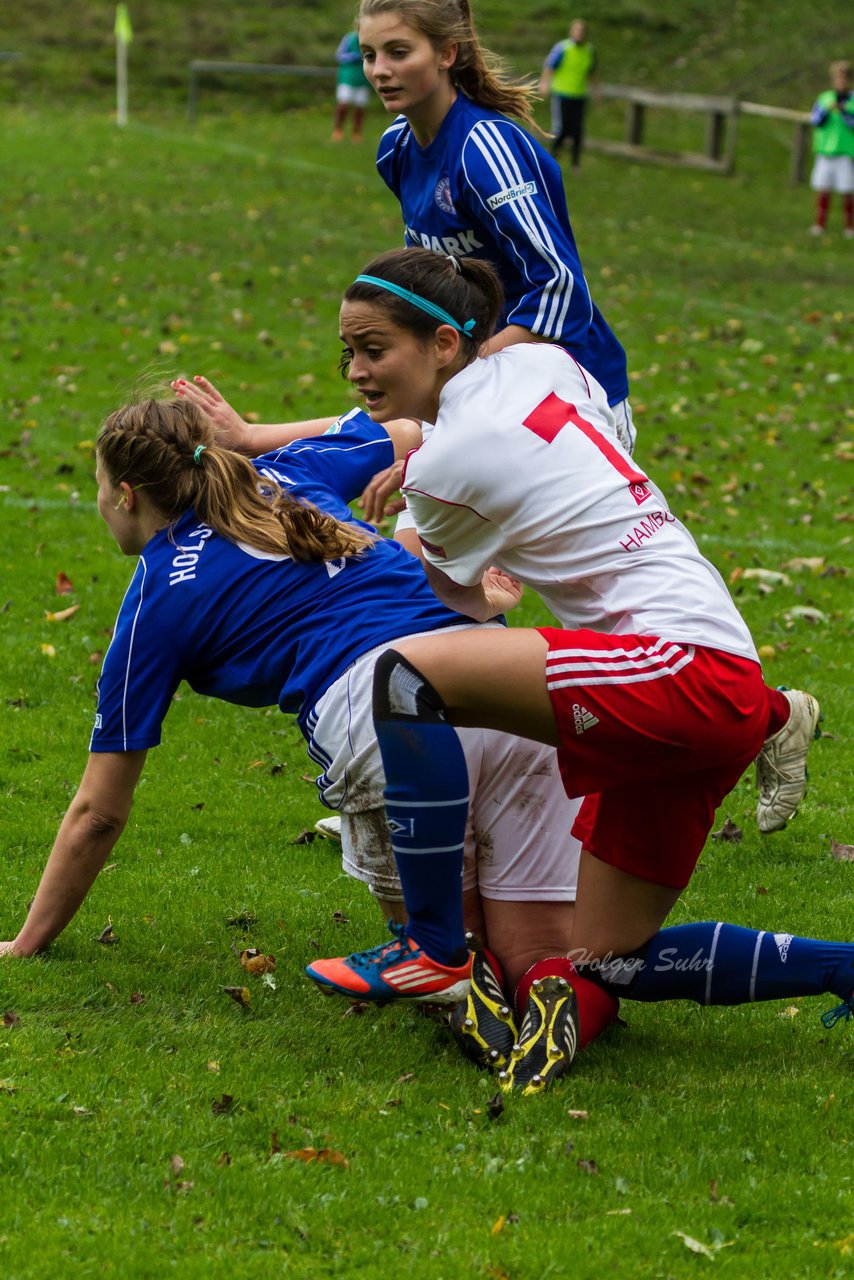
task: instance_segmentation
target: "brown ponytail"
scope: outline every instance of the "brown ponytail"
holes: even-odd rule
[[[306,562],[331,560],[364,552],[376,538],[355,525],[339,521],[307,503],[297,501],[274,481],[260,475],[246,458],[216,444],[213,426],[197,406],[190,401],[146,399],[119,409],[108,416],[100,431],[96,447],[98,458],[114,485],[125,481],[135,488],[145,488],[147,497],[170,525],[192,507],[201,521],[231,542],[243,542],[256,549]]]
[[[356,17],[356,25],[363,18],[390,12],[398,13],[405,24],[427,37],[437,51],[451,41],[458,45],[456,58],[450,70],[451,81],[477,105],[518,118],[530,127],[542,132],[533,117],[533,103],[537,96],[535,83],[512,78],[502,60],[482,46],[475,29],[470,0],[361,0]]]

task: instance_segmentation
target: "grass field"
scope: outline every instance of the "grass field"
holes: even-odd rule
[[[298,733],[286,717],[209,702],[186,691],[170,710],[162,746],[151,755],[127,832],[79,915],[44,959],[0,965],[0,1271],[6,1280],[108,1276],[381,1277],[402,1266],[429,1280],[633,1277],[849,1276],[853,1246],[851,1028],[825,1032],[817,1016],[832,1000],[725,1010],[624,1005],[627,1027],[611,1031],[548,1096],[489,1109],[496,1082],[471,1070],[437,1027],[410,1011],[390,1008],[356,1017],[310,990],[301,970],[311,957],[370,944],[380,936],[367,895],[341,875],[330,845],[298,842],[318,811]],[[2,671],[0,937],[16,931],[84,761],[99,661],[130,570],[95,515],[92,442],[102,416],[153,374],[205,372],[260,421],[336,411],[352,402],[337,374],[336,308],[342,287],[374,252],[399,241],[399,215],[372,173],[372,148],[333,148],[327,112],[218,111],[190,131],[178,115],[149,109],[120,133],[106,111],[11,107],[4,112],[4,179],[0,200],[0,337],[2,341]],[[589,159],[569,190],[573,220],[595,298],[628,348],[641,458],[732,585],[776,682],[811,688],[825,705],[825,736],[811,756],[812,790],[787,832],[759,841],[748,777],[721,810],[744,830],[741,844],[711,843],[673,920],[710,919],[850,939],[854,864],[832,857],[831,842],[853,845],[852,780],[852,247],[834,230],[821,245],[807,237],[812,196],[786,186],[788,131],[743,121],[739,172],[730,181]],[[276,955],[275,987],[244,976],[233,950],[249,944]],[[252,1003],[243,1010],[222,988],[248,984]],[[47,617],[75,603],[80,609],[65,622]],[[72,580],[71,594],[56,594],[57,574]],[[109,921],[119,942],[97,942]],[[543,616],[531,599],[521,620]]]

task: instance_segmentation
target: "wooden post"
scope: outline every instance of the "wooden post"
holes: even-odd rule
[[[645,107],[643,103],[636,101],[629,101],[626,106],[625,127],[625,141],[631,145],[642,145],[645,122]]]
[[[799,185],[805,180],[806,160],[810,142],[811,126],[808,122],[801,122],[796,125],[793,141],[790,174],[791,185]]]
[[[718,161],[722,158],[726,127],[726,119],[724,113],[720,111],[711,111],[707,117],[706,130],[706,154],[710,159]]]

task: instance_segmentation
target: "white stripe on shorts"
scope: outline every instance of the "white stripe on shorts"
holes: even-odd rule
[[[637,646],[631,650],[620,648],[605,650],[586,648],[549,650],[546,662],[546,678],[548,690],[588,685],[637,683],[674,675],[693,659],[694,647],[689,646],[685,648],[659,638],[655,643],[648,646]]]

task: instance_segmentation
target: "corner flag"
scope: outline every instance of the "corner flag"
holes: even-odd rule
[[[131,44],[133,37],[133,32],[128,10],[127,5],[123,3],[119,3],[116,8],[116,12],[114,32],[117,41],[126,44]]]

